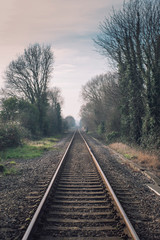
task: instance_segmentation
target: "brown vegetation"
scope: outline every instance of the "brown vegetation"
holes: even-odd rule
[[[126,144],[124,144],[120,142],[116,142],[109,145],[109,147],[121,154],[125,157],[137,163],[138,163],[143,166],[146,167],[152,168],[156,170],[160,169],[160,157],[156,151],[151,153],[139,148],[133,147],[131,147]]]

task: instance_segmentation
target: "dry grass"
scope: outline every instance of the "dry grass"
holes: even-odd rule
[[[108,146],[124,156],[125,157],[129,159],[134,161],[135,162],[139,163],[143,166],[146,167],[150,167],[156,169],[160,169],[160,159],[159,159],[157,154],[149,153],[146,151],[134,148],[122,143],[118,142],[116,143],[111,144]]]

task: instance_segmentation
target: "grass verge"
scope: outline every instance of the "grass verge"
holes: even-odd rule
[[[159,159],[157,154],[149,153],[146,151],[134,148],[131,147],[126,144],[120,143],[121,142],[117,142],[109,145],[109,147],[121,154],[125,157],[130,160],[132,160],[136,162],[141,164],[142,166],[146,167],[150,167],[156,169],[160,169],[160,159]]]
[[[24,159],[28,159],[32,158],[39,157],[46,151],[52,150],[55,144],[58,140],[58,138],[53,138],[53,137],[51,138],[44,138],[41,140],[37,141],[33,141],[25,140],[23,145],[18,147],[13,148],[9,148],[2,152],[0,152],[0,158],[4,160],[13,159],[20,159],[20,158]]]
[[[10,148],[6,149],[5,151],[1,151],[0,154],[0,174],[7,175],[13,175],[18,174],[18,170],[13,166],[16,165],[16,159],[25,159],[25,160],[34,158],[42,156],[44,152],[48,151],[53,149],[56,143],[60,138],[60,136],[56,137],[46,138],[36,141],[33,141],[25,140],[23,145],[18,147]],[[11,161],[10,159],[15,159]]]
[[[7,175],[15,175],[19,174],[18,168],[17,170],[15,167],[12,167],[13,163],[11,162],[9,162],[9,163],[5,165],[6,164],[0,164],[0,174],[2,174],[6,176]],[[15,162],[14,165],[16,164]]]

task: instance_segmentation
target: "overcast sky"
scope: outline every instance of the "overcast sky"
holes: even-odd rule
[[[70,115],[77,119],[79,118],[79,112],[82,102],[80,98],[81,86],[83,85],[94,76],[109,71],[110,67],[105,58],[97,53],[92,39],[95,37],[98,32],[99,23],[111,12],[112,6],[115,8],[119,8],[122,6],[123,0],[7,0],[1,1],[0,12],[0,87],[4,86],[3,76],[7,65],[27,48],[29,44],[40,43],[51,44],[54,54],[55,59],[53,75],[50,86],[55,86],[60,88],[64,99],[64,103],[62,111],[64,117]]]

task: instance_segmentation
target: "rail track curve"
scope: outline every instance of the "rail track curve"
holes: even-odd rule
[[[33,240],[38,239],[42,240],[61,239],[70,239],[74,240],[87,239],[96,239],[100,240],[104,239],[113,240],[126,239],[124,240],[131,239],[138,240],[139,238],[134,229],[117,198],[110,184],[106,178],[91,150],[81,133],[77,131],[74,134],[62,159],[59,164],[57,169],[28,227],[22,239],[23,240]]]

